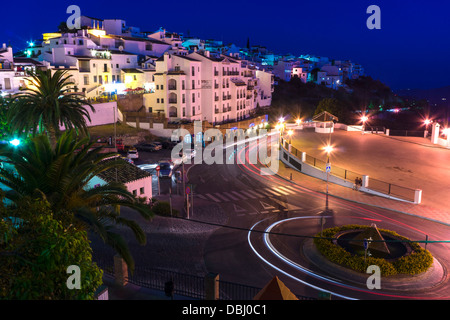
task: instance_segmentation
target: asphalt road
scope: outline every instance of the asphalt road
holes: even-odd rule
[[[228,217],[227,225],[241,229],[220,228],[210,235],[205,244],[204,251],[205,265],[208,271],[219,273],[222,280],[230,281],[262,287],[276,275],[297,295],[317,297],[320,290],[331,292],[333,297],[347,299],[450,299],[450,287],[447,279],[441,284],[431,289],[423,290],[382,290],[370,290],[363,286],[356,286],[344,280],[338,281],[303,257],[301,253],[303,243],[307,240],[302,236],[313,236],[320,232],[320,216],[324,214],[326,200],[324,195],[307,189],[292,185],[287,181],[275,176],[261,176],[257,165],[249,164],[245,156],[248,149],[241,148],[236,153],[236,164],[195,165],[189,172],[189,182],[195,186],[196,207],[220,206]],[[428,234],[429,240],[450,240],[450,227],[415,217],[339,199],[330,196],[328,205],[333,214],[326,214],[326,218],[324,228],[346,224],[376,224],[378,228],[386,228],[397,232],[413,240],[424,240]],[[440,263],[446,276],[450,260],[450,244],[433,243],[426,247]],[[292,219],[279,224],[272,230],[296,236],[268,236],[271,242],[282,257],[275,255],[270,249],[262,232],[271,224],[286,219]],[[302,267],[286,262],[286,258]]]

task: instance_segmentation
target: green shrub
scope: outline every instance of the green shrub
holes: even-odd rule
[[[165,201],[157,201],[155,205],[153,205],[152,210],[154,213],[155,214],[161,216],[171,216],[170,203]],[[172,216],[176,216],[175,217],[179,216],[179,211],[175,209],[172,208]]]
[[[411,254],[402,257],[392,262],[379,258],[367,257],[365,262],[364,257],[357,255],[353,255],[340,246],[333,243],[332,240],[338,232],[349,230],[370,228],[369,226],[355,225],[346,225],[341,227],[335,227],[323,230],[322,237],[318,233],[314,239],[314,244],[322,255],[332,262],[356,271],[365,273],[369,265],[376,265],[380,268],[381,274],[385,276],[399,274],[408,274],[412,275],[421,273],[427,270],[433,262],[433,258],[429,251],[422,248],[419,244],[412,242],[407,238],[399,235],[395,232],[384,229],[379,229],[379,231],[390,234],[402,240],[408,241],[412,250]]]

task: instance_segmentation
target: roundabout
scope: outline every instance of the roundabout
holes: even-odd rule
[[[318,249],[314,243],[316,239],[316,234],[286,241],[288,230],[296,229],[297,225],[313,221],[317,222],[323,217],[315,216],[300,216],[281,220],[268,224],[268,220],[262,220],[254,224],[248,234],[248,243],[255,254],[265,263],[295,281],[314,289],[329,293],[335,297],[352,300],[364,293],[375,298],[414,299],[427,299],[427,293],[432,289],[447,285],[447,270],[440,262],[440,256],[433,256],[432,261],[426,271],[415,274],[398,274],[387,276],[382,275],[380,279],[381,288],[376,290],[368,288],[368,280],[372,273],[359,272],[335,263],[326,258]],[[410,255],[412,251],[407,244],[403,246],[393,245],[398,248],[394,253],[397,257],[388,257],[388,260],[395,260],[401,257]],[[256,237],[255,230],[262,234],[261,240],[266,250],[261,250]],[[352,234],[352,232],[340,232],[340,236]],[[267,225],[262,232],[260,226]],[[337,238],[333,244],[337,246]],[[448,295],[442,299],[449,299]],[[330,215],[322,218],[331,218]],[[267,255],[269,251],[271,256]]]

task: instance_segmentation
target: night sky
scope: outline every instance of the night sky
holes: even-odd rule
[[[262,45],[276,53],[307,54],[326,56],[332,59],[348,59],[362,64],[369,75],[384,82],[393,89],[442,87],[450,85],[448,57],[450,57],[450,2],[431,0],[425,1],[367,0],[335,1],[285,1],[251,0],[229,1],[194,0],[148,1],[87,1],[83,0],[57,1],[12,1],[12,8],[2,12],[0,42],[12,44],[15,51],[21,50],[27,41],[41,37],[43,32],[56,31],[58,25],[70,16],[65,12],[69,5],[75,4],[79,6],[83,15],[99,18],[117,18],[125,20],[129,26],[140,27],[142,31],[156,31],[160,26],[169,31],[179,32],[206,39],[212,38],[245,47],[249,37],[251,45]],[[366,26],[366,21],[370,15],[366,13],[367,7],[373,4],[381,8],[381,30],[369,30]]]

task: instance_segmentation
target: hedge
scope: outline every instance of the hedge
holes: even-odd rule
[[[316,247],[322,255],[332,262],[356,271],[365,273],[369,265],[377,265],[380,269],[382,275],[386,276],[400,274],[407,274],[412,275],[424,272],[433,264],[433,258],[429,251],[424,249],[417,243],[413,242],[409,242],[412,252],[408,255],[391,262],[381,258],[367,257],[365,262],[363,256],[353,255],[340,246],[333,243],[332,240],[338,232],[349,230],[370,228],[370,226],[356,225],[347,225],[340,227],[335,227],[323,230],[322,237],[318,233],[314,239]],[[379,229],[379,231],[392,235],[401,240],[411,241],[407,238],[399,235],[395,232],[383,229]]]

